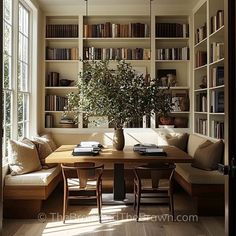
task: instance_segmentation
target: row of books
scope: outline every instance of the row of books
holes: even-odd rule
[[[46,59],[49,60],[78,60],[78,48],[53,48],[47,47],[46,50]]]
[[[211,112],[216,113],[223,113],[224,111],[224,91],[222,90],[213,90],[211,93]]]
[[[207,135],[207,121],[206,119],[198,118],[197,121],[197,127],[196,132],[204,135]]]
[[[212,16],[211,19],[210,23],[211,25],[210,24],[211,33],[215,32],[218,29],[224,25],[224,11],[222,10],[218,10],[216,14],[217,15]]]
[[[224,85],[224,68],[223,66],[219,66],[217,67],[213,67],[211,70],[211,86],[214,87]]]
[[[64,109],[68,104],[68,99],[65,97],[54,95],[46,95],[45,98],[45,110],[48,111],[63,111]]]
[[[151,55],[150,54],[150,49],[142,48],[101,48],[89,47],[85,47],[83,51],[83,58],[86,60],[93,60],[91,59],[98,60],[103,60],[107,59],[112,60],[118,59],[133,60],[150,60]]]
[[[213,42],[212,44],[211,42],[210,53],[211,56],[210,61],[213,62],[219,60],[222,58],[224,58],[224,43],[222,42]]]
[[[181,37],[186,38],[184,37],[189,37],[189,26],[188,24],[170,23],[156,23],[156,37]]]
[[[46,27],[46,38],[77,38],[78,36],[78,28],[79,30],[78,24],[47,24]]]
[[[49,72],[47,78],[46,82],[46,86],[59,86],[59,80],[60,74],[57,72]]]
[[[204,25],[196,29],[195,36],[195,44],[199,43],[200,42],[206,38],[207,34],[207,30],[206,23]]]
[[[54,116],[51,114],[46,114],[45,117],[45,128],[53,128],[54,126]]]
[[[148,24],[140,23],[135,23],[121,24],[117,24],[109,22],[107,22],[103,24],[85,24],[84,27],[84,37],[87,38],[95,37],[102,38],[107,38],[131,37],[129,38],[136,37],[149,37],[149,28]]]
[[[189,49],[188,47],[184,47],[182,48],[167,48],[157,49],[156,52],[156,59],[159,60],[189,60]]]
[[[196,104],[195,104],[196,106],[195,111],[200,112],[207,112],[207,93],[197,93],[196,96]]]
[[[224,122],[220,121],[212,120],[211,123],[211,134],[213,138],[222,139],[224,139]]]
[[[205,51],[197,51],[197,53],[195,55],[195,66],[196,68],[204,65],[207,63],[207,52]]]

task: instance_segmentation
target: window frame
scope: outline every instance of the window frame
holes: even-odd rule
[[[12,27],[11,28],[11,78],[10,76],[11,84],[11,88],[3,88],[2,94],[6,93],[10,91],[12,93],[10,113],[11,115],[10,126],[11,124],[11,132],[10,139],[18,140],[18,126],[22,121],[18,121],[18,106],[17,102],[19,94],[26,95],[28,96],[26,119],[22,119],[28,124],[27,131],[23,136],[29,137],[37,133],[37,80],[33,80],[33,78],[37,78],[37,49],[33,48],[33,42],[37,44],[38,31],[37,33],[38,21],[38,11],[37,7],[29,0],[10,0],[12,5],[11,14]],[[27,74],[28,78],[28,91],[18,91],[18,79],[17,75],[18,71],[19,53],[19,36],[20,32],[19,27],[19,15],[20,5],[27,10],[29,14],[28,17],[28,66]],[[8,147],[6,135],[6,120],[4,115],[3,118],[3,135],[2,152],[3,160],[4,164],[7,164],[7,149]],[[3,105],[3,113],[5,116],[7,106]],[[1,84],[4,84],[3,80]],[[5,4],[5,1],[2,2]]]

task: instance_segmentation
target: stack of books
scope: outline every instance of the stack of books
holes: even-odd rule
[[[77,156],[83,156],[87,155],[91,156],[92,154],[92,156],[100,154],[99,153],[99,152],[103,146],[100,143],[93,141],[86,142],[88,141],[84,142],[82,142],[75,147],[72,153],[72,155]]]
[[[133,151],[136,152],[137,152],[142,155],[155,156],[166,156],[166,154],[163,149],[164,148],[159,148],[157,145],[153,144],[136,144],[135,146],[134,144]]]

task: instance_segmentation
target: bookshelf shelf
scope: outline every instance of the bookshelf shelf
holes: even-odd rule
[[[191,61],[187,60],[155,60],[156,62],[163,63],[188,63]]]
[[[61,87],[57,86],[51,87],[47,86],[46,88],[45,86],[45,89],[52,90],[74,90],[79,88],[75,86],[68,87],[70,86],[65,86]]]
[[[45,60],[46,63],[77,63],[80,61],[78,60]]]
[[[204,51],[206,64],[202,66],[193,69],[194,81],[193,106],[194,104],[193,125],[193,132],[201,136],[210,138],[215,140],[224,138],[224,119],[225,115],[224,110],[224,60],[223,56],[224,50],[224,21],[223,16],[224,4],[224,0],[206,0],[194,11],[194,23],[193,27],[196,35],[200,37],[205,34],[206,38],[193,47],[194,55],[201,54],[201,51]],[[200,89],[203,84],[207,88]],[[202,29],[201,35],[199,35],[199,29]]]
[[[46,41],[62,41],[69,42],[67,41],[71,42],[69,41],[75,42],[79,40],[79,38],[73,38],[75,37],[71,38],[45,38]]]
[[[222,58],[218,60],[210,63],[209,66],[222,65],[224,64],[224,58]]]
[[[91,37],[89,38],[83,38],[83,40],[90,41],[113,41],[111,42],[116,41],[141,41],[145,40],[146,41],[150,41],[150,37],[126,37],[128,38],[122,37],[113,37],[115,38],[109,37],[101,37],[103,38],[97,37]]]
[[[195,47],[194,48],[200,47],[204,46],[202,45],[207,43],[207,38],[205,38],[199,42],[193,46]]]
[[[209,35],[209,38],[216,37],[223,37],[224,35],[224,25],[222,26],[218,29]]]
[[[213,116],[217,115],[224,116],[226,114],[224,113],[208,113],[211,115],[215,115]]]
[[[197,89],[193,91],[195,92],[205,92],[203,91],[207,92],[207,88],[202,88],[204,89]]]
[[[209,90],[223,89],[225,86],[223,85],[219,85],[221,86],[210,87]]]
[[[201,70],[207,68],[207,64],[194,68],[195,72],[197,70]]]
[[[156,37],[155,40],[160,41],[165,41],[163,42],[169,41],[184,42],[188,42],[189,38],[187,37],[181,37],[183,38],[179,37]]]

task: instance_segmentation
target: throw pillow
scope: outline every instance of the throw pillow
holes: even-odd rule
[[[215,143],[210,142],[212,141],[207,140],[207,141],[200,145],[197,149],[194,155],[194,161],[192,164],[192,166],[200,169],[207,170],[213,170],[217,169],[217,164],[220,163],[223,153],[224,148],[224,144],[222,140],[219,141]]]
[[[8,161],[9,161],[9,166],[11,171],[11,175],[18,175],[27,173],[35,171],[42,169],[42,167],[40,163],[37,150],[34,144],[28,140],[19,141],[9,140],[9,149],[10,153]]]
[[[54,141],[51,135],[52,134],[45,134],[41,136],[40,135],[41,140],[48,143],[50,146],[53,152],[54,151],[57,149],[57,146]],[[38,136],[37,138],[39,138]]]
[[[44,169],[49,168],[55,167],[58,164],[46,164],[45,162],[45,158],[53,152],[52,149],[49,144],[38,137],[34,137],[34,140],[32,142],[36,145],[38,152],[39,157],[41,164]]]
[[[178,148],[184,151],[186,151],[187,147],[188,140],[189,134],[185,133],[181,135],[172,136],[168,134],[167,136],[166,134],[166,137],[168,145],[177,147]]]

